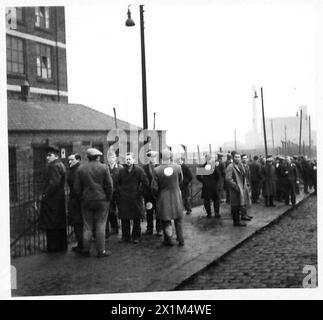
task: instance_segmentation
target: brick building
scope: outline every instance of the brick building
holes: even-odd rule
[[[64,7],[11,7],[6,9],[6,42],[7,64],[7,92],[8,98],[31,100],[42,100],[68,102],[67,85],[66,50],[65,27],[65,18]],[[24,91],[24,87],[29,89],[29,95]]]
[[[66,53],[65,22],[64,7],[7,7],[6,11],[7,85],[9,168],[10,190],[11,199],[19,198],[17,189],[21,180],[18,176],[26,172],[30,183],[40,180],[38,172],[43,171],[46,161],[46,147],[50,144],[54,144],[60,147],[62,160],[66,163],[66,157],[73,152],[78,152],[84,157],[86,148],[95,147],[102,151],[106,161],[106,152],[110,145],[115,142],[108,139],[108,135],[115,126],[115,121],[113,117],[80,104],[68,104]],[[141,147],[146,139],[137,134],[142,129],[119,119],[116,125],[125,132],[126,146],[128,152],[134,146]],[[166,146],[165,131],[155,131],[150,134],[157,137],[159,150]]]

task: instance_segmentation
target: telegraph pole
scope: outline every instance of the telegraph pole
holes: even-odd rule
[[[266,130],[265,121],[265,114],[264,110],[263,93],[263,89],[261,86],[261,94],[262,110],[263,126],[264,141],[265,149],[265,155],[266,159],[268,155],[267,146]]]
[[[311,158],[311,145],[312,147],[311,140],[311,119],[309,114],[309,158]]]
[[[299,140],[299,154],[301,154],[301,149],[302,145],[301,141],[302,131],[302,108],[300,111],[300,125]]]

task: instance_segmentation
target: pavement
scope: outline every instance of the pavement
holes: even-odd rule
[[[317,287],[317,267],[318,263],[317,258],[317,197],[313,196],[293,210],[283,215],[279,220],[260,231],[253,237],[225,256],[221,258],[201,272],[180,285],[176,290],[204,290],[227,289],[284,288],[301,288],[308,287],[313,288]],[[308,270],[312,270],[310,278]]]
[[[207,218],[202,206],[193,208],[192,214],[184,218],[184,231],[185,245],[182,247],[175,244],[173,247],[166,247],[162,245],[162,238],[155,236],[142,236],[140,244],[126,243],[120,243],[121,235],[111,236],[106,243],[106,248],[112,251],[111,257],[98,259],[95,255],[95,249],[93,245],[93,257],[82,257],[69,250],[65,253],[43,253],[31,256],[12,258],[11,265],[16,266],[17,276],[17,289],[12,290],[12,297],[27,296],[42,296],[65,295],[150,292],[171,291],[175,290],[183,283],[205,269],[216,261],[230,252],[258,232],[278,219],[293,208],[276,201],[276,207],[264,207],[263,203],[254,205],[248,210],[248,214],[254,217],[245,227],[233,227],[229,204],[221,204],[221,219]],[[297,198],[297,206],[305,200],[309,195],[299,194]],[[146,223],[142,221],[142,230],[145,231]]]

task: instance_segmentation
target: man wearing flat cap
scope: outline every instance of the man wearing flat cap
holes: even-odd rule
[[[266,207],[275,207],[275,205],[273,202],[274,198],[276,194],[276,182],[277,178],[276,174],[276,170],[273,164],[273,158],[271,155],[266,158],[266,164],[262,169],[263,185],[262,189]]]
[[[65,195],[64,189],[65,185],[66,168],[59,158],[60,150],[57,146],[52,146],[47,147],[47,155],[46,159],[48,164],[46,173],[45,184],[45,188],[42,195],[41,202],[41,207],[39,221],[40,228],[45,230],[46,232],[47,252],[67,251],[66,220]]]
[[[81,202],[82,215],[83,219],[83,256],[90,256],[90,250],[93,228],[95,223],[97,257],[100,258],[106,257],[110,255],[112,251],[105,250],[105,233],[110,201],[113,193],[113,184],[109,170],[106,165],[100,162],[101,152],[94,148],[89,148],[87,151],[88,162],[80,166],[76,173],[74,185],[75,194],[77,194]]]

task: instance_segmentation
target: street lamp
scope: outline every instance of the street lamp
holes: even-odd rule
[[[146,70],[145,53],[145,49],[144,28],[144,14],[143,5],[139,5],[140,17],[140,23],[141,45],[141,53],[142,75],[142,90],[143,112],[143,129],[148,129],[147,105],[147,99],[146,78]],[[131,27],[135,25],[135,22],[134,22],[131,17],[130,6],[129,4],[127,15],[128,15],[128,19],[127,19],[125,24],[127,27]]]
[[[261,86],[260,90],[261,88],[261,96],[262,108],[262,112],[263,128],[264,139],[265,153],[265,154],[266,159],[268,155],[267,146],[266,129],[265,122],[265,114],[264,110],[263,93],[263,89]],[[255,99],[258,98],[257,92],[255,90],[255,95],[254,97]]]

